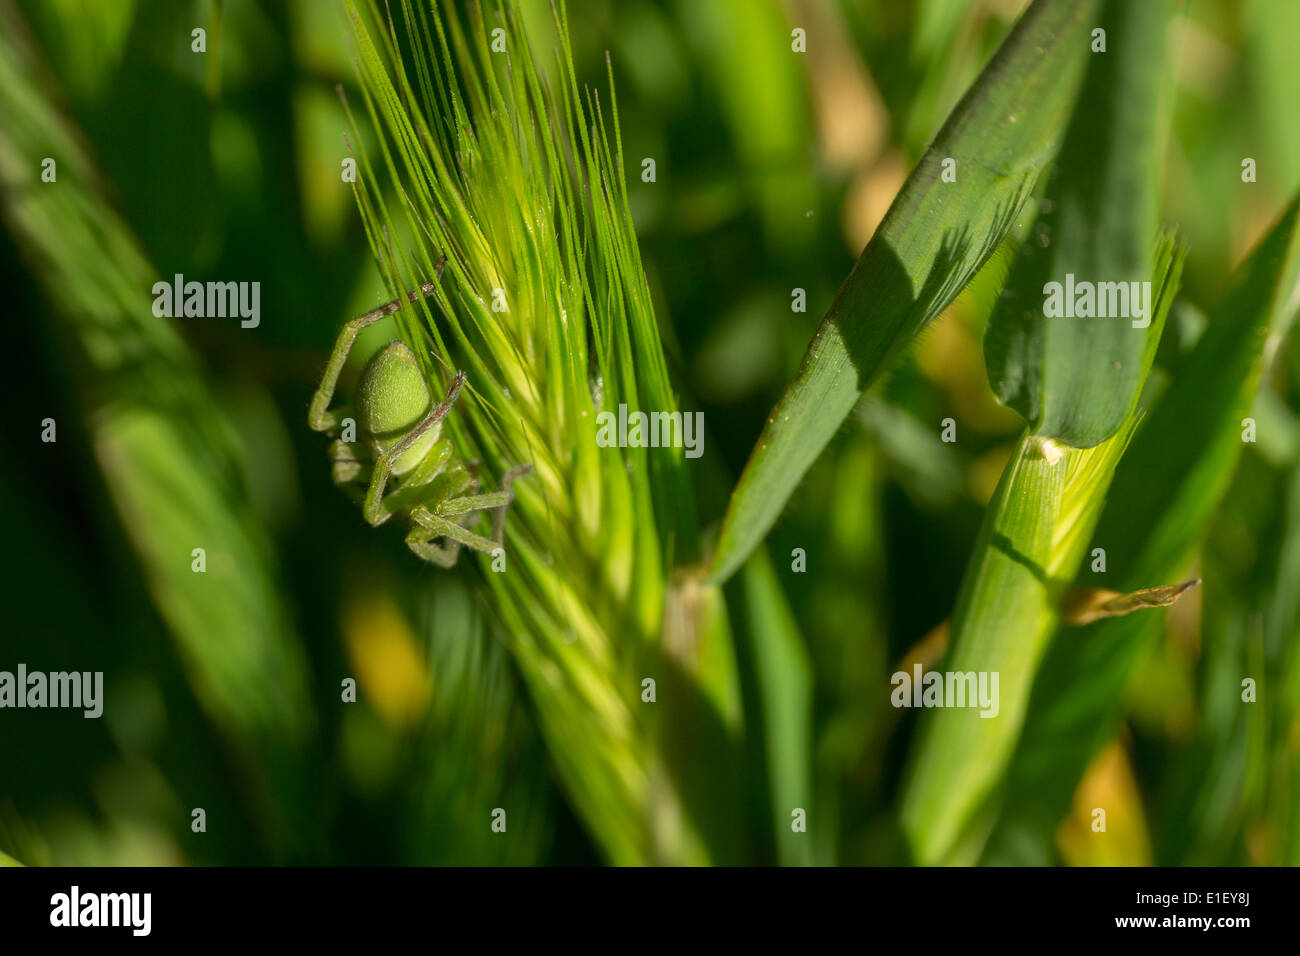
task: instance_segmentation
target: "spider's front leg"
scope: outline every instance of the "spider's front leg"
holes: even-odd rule
[[[344,416],[342,409],[331,410],[327,409],[336,389],[339,376],[360,331],[370,325],[398,311],[403,303],[400,298],[380,306],[348,321],[341,331],[332,352],[320,385],[313,397],[309,411],[309,425],[313,430],[327,432],[340,428]],[[437,287],[434,282],[422,283],[419,289],[406,294],[407,301],[414,303],[421,297],[435,294]],[[435,270],[435,280],[440,278],[447,259],[443,256],[438,259]]]

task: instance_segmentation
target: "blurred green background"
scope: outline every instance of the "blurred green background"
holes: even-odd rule
[[[4,0],[5,66],[64,115],[28,139],[68,137],[57,183],[27,187],[94,194],[121,220],[82,241],[50,210],[12,194],[1,238],[11,407],[0,419],[6,619],[0,639],[0,669],[104,670],[109,707],[97,722],[70,710],[0,712],[0,849],[28,864],[587,863],[602,857],[558,787],[514,666],[486,623],[467,576],[420,564],[391,529],[373,530],[331,482],[324,441],[305,427],[306,407],[341,322],[386,298],[339,163],[347,155],[337,83],[359,102],[345,13],[331,1]],[[705,412],[707,456],[694,471],[704,522],[721,517],[729,490],[834,294],[922,150],[1025,6],[1018,0],[578,0],[569,9],[579,80],[599,87],[611,52],[633,212],[676,386],[686,407]],[[806,860],[822,863],[906,863],[896,817],[899,782],[916,715],[888,707],[889,674],[942,636],[984,509],[1022,426],[992,398],[979,345],[991,293],[982,275],[866,400],[807,478],[767,544],[802,641],[789,666],[812,674],[807,734],[816,819]],[[1001,859],[1078,864],[1294,864],[1300,851],[1300,724],[1289,706],[1224,707],[1211,692],[1252,676],[1294,704],[1300,690],[1296,595],[1300,586],[1300,345],[1285,341],[1255,408],[1260,442],[1248,446],[1192,571],[1207,582],[1166,614],[1163,640],[1135,674],[1118,736],[1096,756],[1043,846]],[[1300,184],[1300,5],[1288,0],[1192,0],[1174,23],[1162,216],[1190,246],[1181,295],[1159,352],[1157,376],[1175,374],[1238,263]],[[178,320],[166,334],[115,317],[109,303],[120,277],[173,276],[261,282],[261,326],[220,319]],[[768,751],[750,642],[764,608],[730,585],[746,713],[745,841],[732,863],[779,860]],[[185,410],[184,443],[113,411],[130,388],[152,388],[154,405]],[[219,534],[239,560],[192,576],[189,554]],[[1104,844],[1086,837],[1099,798],[1125,823]],[[29,129],[16,94],[2,117],[18,143]],[[806,28],[810,53],[763,41]],[[508,836],[490,832],[492,808],[510,807]],[[360,703],[339,703],[342,678],[358,679]],[[962,423],[957,445],[939,442],[940,420]],[[793,548],[810,552],[808,573],[790,573]],[[1258,183],[1240,182],[1243,156],[1258,161]],[[42,419],[57,420],[57,443],[40,442]],[[641,158],[656,159],[657,182],[640,181]],[[207,53],[190,51],[195,27],[207,30]],[[790,311],[793,288],[807,291],[807,312]],[[207,811],[207,833],[190,829],[195,807]],[[211,499],[196,491],[192,473],[215,483]],[[175,575],[159,577],[157,556],[174,560]],[[107,249],[121,272],[90,262]],[[133,236],[143,260],[116,251]]]

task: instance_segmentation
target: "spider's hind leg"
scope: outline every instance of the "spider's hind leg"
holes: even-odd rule
[[[514,497],[513,483],[515,479],[531,471],[531,465],[520,465],[503,474],[501,490],[494,492],[456,497],[416,508],[411,512],[412,528],[406,538],[407,545],[421,557],[447,569],[455,564],[462,546],[491,555],[503,547],[505,513]],[[472,512],[494,509],[492,538],[487,538],[470,530],[462,524]],[[440,537],[447,539],[443,545],[433,543]]]
[[[504,537],[504,523],[507,511],[514,497],[513,483],[515,479],[522,477],[532,471],[532,464],[527,463],[516,466],[505,473],[502,477],[501,482],[502,492],[508,496],[504,503],[500,505],[493,515],[493,538],[499,545],[503,543]]]
[[[461,544],[458,540],[448,537],[444,546],[435,543],[439,537],[446,537],[438,532],[433,532],[416,522],[406,536],[406,544],[419,557],[445,569],[453,568],[457,562]]]
[[[452,519],[430,511],[427,507],[421,506],[411,512],[412,527],[406,537],[406,542],[412,551],[422,558],[447,569],[455,565],[461,547],[464,546],[490,555],[499,547],[497,543],[471,531]],[[434,543],[440,538],[446,538],[442,546]]]
[[[436,511],[438,515],[449,516],[464,514],[473,511],[494,509],[492,539],[499,548],[503,543],[505,514],[514,498],[513,481],[532,470],[531,463],[513,467],[502,476],[500,491],[451,498],[437,504]]]

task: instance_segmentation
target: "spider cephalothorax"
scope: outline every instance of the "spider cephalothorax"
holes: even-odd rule
[[[379,525],[396,515],[411,523],[405,542],[418,556],[444,567],[455,565],[461,545],[490,554],[502,548],[505,512],[513,498],[512,482],[532,466],[520,465],[502,475],[500,491],[479,494],[475,465],[460,461],[449,437],[442,435],[442,421],[454,405],[466,380],[463,372],[457,372],[442,401],[435,405],[416,356],[405,343],[394,340],[368,360],[357,385],[355,407],[356,441],[349,442],[337,437],[330,447],[334,481],[357,499],[369,524]],[[346,408],[328,409],[341,370],[360,330],[401,309],[400,298],[352,319],[343,327],[309,411],[309,425],[315,430],[330,433],[341,432],[346,419],[352,417]],[[494,509],[491,539],[466,528],[473,512]],[[412,303],[436,290],[431,282],[406,296]]]

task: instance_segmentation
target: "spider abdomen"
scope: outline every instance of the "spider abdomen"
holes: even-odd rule
[[[374,441],[377,453],[381,453],[400,440],[430,412],[431,396],[415,355],[404,342],[394,340],[373,356],[363,370],[356,393],[356,409],[359,427]],[[394,460],[391,471],[394,475],[401,476],[412,470],[425,459],[438,441],[441,429],[439,422],[426,431],[404,452]]]

